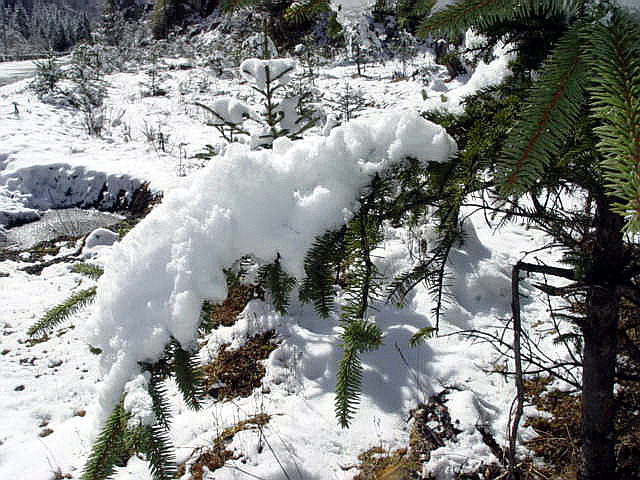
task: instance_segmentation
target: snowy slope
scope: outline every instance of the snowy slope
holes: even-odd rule
[[[31,347],[26,341],[26,330],[47,309],[92,282],[70,272],[66,263],[47,267],[39,278],[17,270],[23,265],[9,260],[0,263],[0,300],[3,334],[0,372],[0,478],[19,478],[25,470],[33,480],[50,479],[56,471],[78,478],[100,415],[100,402],[130,378],[131,365],[161,348],[168,331],[189,343],[193,331],[170,321],[205,296],[221,299],[225,290],[192,272],[211,274],[250,247],[263,257],[272,256],[279,242],[310,241],[314,234],[342,219],[366,173],[378,167],[358,163],[375,144],[385,146],[372,156],[379,161],[400,160],[403,153],[417,154],[432,137],[443,161],[451,147],[437,128],[421,123],[411,114],[382,114],[392,106],[405,113],[433,106],[457,108],[461,97],[507,74],[505,58],[479,68],[473,76],[446,83],[446,71],[434,65],[432,53],[426,52],[414,62],[433,67],[428,86],[419,81],[389,81],[398,64],[366,66],[368,78],[353,78],[355,66],[340,66],[321,70],[316,86],[325,93],[335,92],[347,83],[373,99],[361,122],[327,138],[317,129],[303,142],[277,141],[273,154],[249,152],[241,146],[200,170],[199,161],[183,158],[201,150],[204,144],[221,142],[215,129],[203,125],[206,116],[193,102],[211,103],[219,95],[233,96],[255,106],[256,98],[249,85],[236,79],[219,79],[202,69],[169,72],[168,97],[141,97],[141,74],[111,75],[107,111],[109,122],[104,139],[86,136],[79,118],[70,111],[38,102],[24,82],[0,88],[0,188],[14,205],[56,207],[66,198],[62,189],[45,197],[27,179],[45,179],[52,168],[71,173],[76,186],[104,177],[136,182],[149,181],[153,189],[164,191],[169,199],[116,247],[103,249],[99,259],[106,267],[97,306],[71,319],[76,328]],[[221,430],[255,413],[272,414],[263,437],[252,431],[238,433],[231,446],[246,455],[216,472],[214,478],[352,478],[358,454],[375,445],[391,449],[406,444],[408,411],[445,387],[454,387],[447,403],[462,432],[456,445],[448,445],[434,452],[428,468],[445,478],[457,469],[493,460],[475,428],[476,421],[489,424],[499,442],[504,443],[508,411],[514,387],[500,376],[484,374],[494,359],[489,347],[454,336],[438,338],[414,349],[406,345],[413,332],[431,323],[431,298],[420,286],[404,311],[381,305],[375,319],[385,333],[383,348],[363,358],[365,364],[363,402],[350,430],[341,430],[333,415],[335,369],[340,353],[336,319],[319,320],[308,306],[294,304],[286,317],[278,316],[266,303],[251,302],[236,325],[216,330],[202,354],[204,362],[226,341],[236,346],[248,335],[275,327],[281,344],[267,361],[264,385],[247,398],[225,403],[208,402],[201,413],[189,412],[172,387],[175,415],[172,433],[179,460],[186,460],[197,448],[206,447]],[[489,327],[508,315],[510,265],[545,239],[514,224],[495,234],[482,218],[469,219],[467,243],[452,256],[455,302],[448,310],[444,332]],[[154,323],[139,323],[145,343],[123,371],[109,370],[115,357],[106,354],[101,365],[113,374],[106,377],[86,345],[97,338],[115,355],[123,320],[153,298],[159,301],[156,312],[172,312],[154,334]],[[378,253],[378,267],[389,275],[408,267],[409,257],[407,232],[390,228]],[[295,165],[294,158],[338,146],[340,134],[347,139],[334,161],[342,155],[351,162],[324,164],[325,188],[309,167]],[[116,478],[148,478],[146,463],[134,457]],[[235,228],[234,242],[219,247],[209,233]],[[165,152],[147,141],[149,130],[163,131],[168,139]],[[543,319],[547,305],[535,299],[526,305],[528,317]],[[225,221],[231,211],[245,210],[248,220],[241,225]],[[299,273],[301,252],[288,250],[291,271]],[[291,188],[298,189],[297,205],[308,208],[297,211],[291,204]],[[157,291],[148,279],[165,279],[166,287]],[[227,249],[217,258],[207,257],[213,247]],[[384,125],[406,125],[405,134]],[[251,213],[249,198],[262,208]],[[329,214],[321,207],[327,201],[334,207]],[[279,235],[265,240],[265,231]],[[282,217],[265,214],[275,209]],[[266,202],[280,202],[278,210]]]

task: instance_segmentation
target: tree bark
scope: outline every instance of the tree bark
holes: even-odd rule
[[[614,422],[615,408],[613,391],[617,348],[617,331],[620,299],[616,287],[622,280],[619,276],[623,270],[625,258],[622,230],[624,222],[620,216],[611,212],[607,201],[603,200],[598,203],[595,221],[595,236],[591,251],[586,251],[588,266],[585,272],[585,283],[590,286],[586,299],[587,317],[583,326],[584,343],[583,362],[582,419],[583,426],[582,480],[616,480],[615,439]]]

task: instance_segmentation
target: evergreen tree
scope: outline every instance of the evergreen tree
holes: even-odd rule
[[[615,406],[613,391],[615,376],[619,313],[624,291],[636,296],[634,259],[624,239],[623,230],[640,230],[640,180],[637,169],[640,156],[640,25],[614,2],[534,0],[460,0],[423,21],[421,28],[424,33],[454,35],[469,28],[489,32],[497,25],[506,32],[513,27],[512,37],[520,40],[522,73],[539,63],[539,53],[523,50],[533,35],[522,35],[515,26],[536,22],[549,30],[542,36],[551,52],[533,83],[521,76],[520,92],[524,84],[531,84],[526,93],[527,99],[513,127],[506,134],[498,162],[487,165],[493,172],[497,191],[511,216],[519,216],[545,231],[568,252],[566,261],[573,268],[545,270],[570,279],[583,292],[586,311],[585,318],[578,321],[584,342],[582,403],[584,436],[582,478],[588,480],[616,478],[613,425]],[[584,197],[584,204],[573,210],[562,204],[562,194]],[[559,34],[557,18],[563,18],[565,34]]]

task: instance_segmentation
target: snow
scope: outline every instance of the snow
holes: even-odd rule
[[[223,125],[226,123],[231,123],[237,125],[241,125],[246,118],[254,118],[256,115],[250,107],[244,103],[232,98],[220,98],[212,103],[210,107],[218,116],[220,118],[212,118],[209,122],[210,125]]]
[[[127,382],[123,389],[125,395],[123,405],[124,409],[130,413],[129,423],[133,426],[139,425],[152,425],[156,419],[153,410],[153,401],[148,392],[148,386],[150,375],[147,371],[138,375],[134,378]]]
[[[116,233],[106,228],[98,228],[94,230],[86,237],[82,251],[81,256],[86,259],[90,259],[95,257],[99,257],[101,252],[107,249],[119,240],[119,235]]]
[[[295,70],[296,64],[294,60],[284,58],[268,60],[263,60],[255,58],[251,58],[243,61],[240,66],[240,71],[246,80],[255,84],[256,88],[265,92],[267,85],[267,79],[275,84],[270,87],[272,88],[277,85],[285,85],[291,80],[291,74]]]
[[[169,71],[165,97],[143,97],[138,73],[110,74],[104,138],[89,137],[75,112],[40,102],[22,81],[0,88],[0,212],[37,215],[41,209],[102,201],[145,182],[165,194],[163,202],[121,241],[108,245],[91,244],[85,255],[105,269],[94,305],[74,316],[45,342],[30,345],[25,332],[46,311],[70,295],[95,284],[63,263],[45,268],[39,277],[22,272],[25,262],[0,261],[0,289],[1,349],[0,371],[0,478],[51,479],[57,471],[78,477],[101,419],[123,387],[128,392],[126,406],[137,421],[152,422],[144,375],[139,374],[137,361],[157,358],[170,335],[187,347],[192,345],[202,299],[221,300],[227,292],[221,269],[248,252],[267,262],[280,252],[286,270],[300,278],[303,255],[316,234],[345,222],[356,207],[358,191],[374,173],[409,156],[425,161],[446,161],[455,147],[444,130],[419,118],[418,111],[436,106],[458,111],[462,97],[501,79],[508,71],[504,54],[466,76],[449,81],[445,67],[435,65],[432,51],[425,51],[413,60],[413,67],[428,66],[429,73],[410,81],[390,82],[398,63],[366,65],[367,78],[354,77],[355,65],[323,66],[315,85],[328,94],[348,83],[374,100],[359,119],[341,127],[310,130],[304,140],[276,139],[272,150],[252,151],[246,145],[233,145],[207,163],[191,158],[206,145],[222,141],[215,129],[205,126],[209,116],[193,103],[212,104],[225,97],[256,111],[260,100],[250,85],[229,77],[219,78],[202,68]],[[513,223],[496,232],[477,214],[466,221],[466,241],[451,254],[452,300],[440,325],[444,335],[412,349],[407,344],[412,335],[432,322],[433,302],[425,287],[419,285],[401,311],[390,305],[376,305],[375,320],[384,332],[383,347],[364,356],[363,400],[349,430],[340,429],[333,414],[336,365],[340,355],[338,318],[318,319],[311,307],[293,302],[287,316],[277,315],[268,303],[253,299],[234,326],[220,328],[204,340],[200,359],[211,360],[223,342],[237,348],[254,333],[276,328],[279,346],[265,362],[264,384],[249,397],[228,402],[206,401],[202,412],[191,412],[184,404],[175,384],[167,385],[174,415],[171,436],[181,462],[199,448],[206,448],[221,431],[258,412],[272,415],[262,434],[255,431],[240,432],[228,447],[245,455],[212,474],[217,478],[284,478],[337,479],[352,478],[358,455],[375,445],[391,450],[406,445],[408,413],[431,395],[450,388],[447,404],[464,433],[434,452],[425,469],[447,479],[455,472],[494,460],[473,428],[478,421],[486,423],[503,446],[514,388],[510,380],[484,372],[494,367],[495,355],[485,345],[456,334],[463,329],[501,329],[500,318],[508,317],[509,267],[524,254],[547,241],[538,233]],[[411,267],[417,233],[389,227],[376,253],[376,265],[388,278]],[[546,302],[532,295],[522,302],[526,317],[540,324],[540,342],[554,349],[545,329]],[[134,456],[115,478],[150,479],[146,462]],[[228,100],[226,111],[233,120],[247,111]],[[434,234],[426,223],[418,234],[428,245]],[[247,71],[260,76],[266,63],[251,62]],[[243,126],[256,133],[261,127],[250,117]],[[164,152],[155,140],[160,132],[167,140]],[[89,352],[88,345],[104,349],[100,357]],[[46,427],[54,433],[40,437]]]
[[[636,13],[640,12],[640,3],[636,0],[617,0],[618,4]]]
[[[85,248],[89,249],[93,248],[97,246],[110,246],[114,244],[119,238],[119,237],[116,233],[104,228],[98,228],[92,232],[88,235],[85,241]]]

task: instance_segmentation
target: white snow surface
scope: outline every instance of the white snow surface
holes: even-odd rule
[[[108,413],[119,397],[125,383],[138,373],[138,362],[158,360],[171,336],[190,349],[196,339],[203,300],[222,302],[227,294],[224,270],[244,255],[250,254],[269,262],[281,251],[285,269],[299,279],[303,278],[304,257],[316,236],[343,224],[356,206],[358,195],[374,173],[410,157],[426,162],[443,162],[456,152],[455,142],[443,129],[412,112],[392,112],[371,120],[355,120],[332,131],[329,137],[318,137],[277,145],[274,151],[249,151],[246,146],[232,144],[225,155],[196,174],[189,188],[175,190],[114,249],[107,273],[100,279],[94,317],[89,327],[95,330],[89,341],[103,350],[103,363],[109,372],[102,386],[104,404]]]

